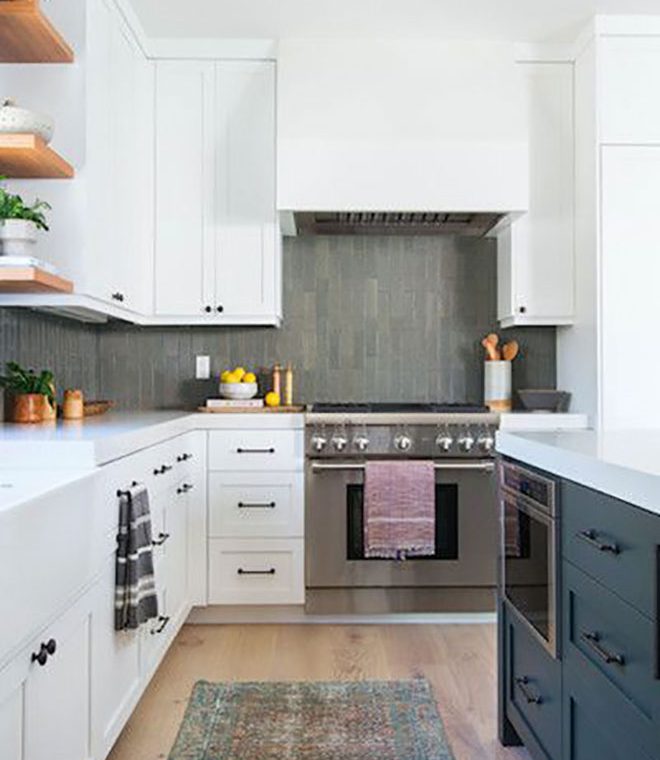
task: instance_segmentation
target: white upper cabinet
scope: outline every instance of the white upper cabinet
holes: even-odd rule
[[[601,42],[600,55],[601,68],[599,85],[601,142],[608,144],[660,144],[660,101],[656,95],[654,86],[660,79],[660,36],[620,36],[604,37]]]
[[[153,212],[152,208],[153,162],[153,64],[147,60],[137,46],[130,31],[114,9],[104,0],[91,0],[88,6],[87,157],[87,177],[88,247],[84,278],[79,290],[135,312],[150,313],[153,307]]]
[[[272,62],[229,62],[207,63],[166,61],[157,63],[156,112],[156,315],[169,323],[274,324],[279,322],[280,246],[275,201],[275,70]]]
[[[212,138],[214,67],[213,63],[183,62],[158,62],[156,76],[156,227],[155,310],[157,315],[178,316],[200,316],[214,306],[213,279],[214,264],[213,251],[213,191],[214,183]]]
[[[530,163],[530,205],[527,213],[498,234],[498,317],[503,327],[518,325],[564,325],[573,323],[574,315],[574,134],[573,69],[571,64],[555,63],[521,63],[527,93]]]

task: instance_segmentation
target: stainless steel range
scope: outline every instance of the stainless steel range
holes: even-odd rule
[[[317,404],[307,415],[306,444],[306,562],[307,612],[321,614],[359,612],[364,613],[493,611],[495,598],[498,529],[495,490],[494,437],[499,417],[480,407],[433,404]],[[364,559],[363,520],[365,464],[370,460],[407,459],[433,460],[436,473],[436,552],[433,557],[402,560]]]

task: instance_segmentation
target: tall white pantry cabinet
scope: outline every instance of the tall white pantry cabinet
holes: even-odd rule
[[[280,315],[279,290],[280,244],[276,209],[275,64],[270,61],[159,61],[156,65],[156,179],[155,312],[158,317],[213,317],[221,323],[235,319],[249,323],[276,323]]]

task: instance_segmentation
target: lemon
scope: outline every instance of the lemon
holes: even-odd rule
[[[255,374],[251,372],[248,372],[243,376],[242,381],[244,383],[256,383],[257,379]]]
[[[272,391],[267,393],[265,397],[265,402],[267,406],[272,407],[276,407],[280,405],[281,400],[280,395]]]
[[[231,384],[237,384],[241,382],[241,378],[237,376],[235,372],[230,372],[227,376],[225,381],[224,382]]]
[[[222,383],[228,382],[228,378],[230,377],[231,373],[229,370],[224,370],[221,374],[220,378]]]
[[[246,373],[246,370],[242,367],[238,367],[233,370],[233,374],[237,377],[239,382],[242,380]]]

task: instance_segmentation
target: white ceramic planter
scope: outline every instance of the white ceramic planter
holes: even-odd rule
[[[24,220],[10,219],[8,220],[0,220],[0,255],[19,256],[31,256],[34,251],[34,247],[37,237],[37,229],[33,222]]]
[[[511,411],[512,407],[512,361],[486,361],[484,367],[484,398],[485,404],[491,411],[498,412],[504,412]]]

